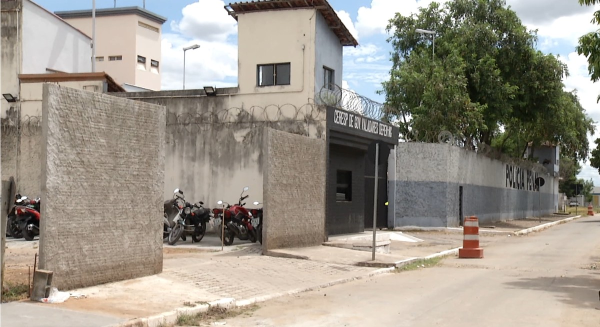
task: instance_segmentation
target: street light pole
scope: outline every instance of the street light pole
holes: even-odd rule
[[[436,32],[435,31],[420,29],[418,29],[414,30],[418,33],[423,34],[427,34],[432,35],[433,43],[433,57],[435,57],[435,36]]]
[[[184,47],[183,50],[184,54],[183,67],[183,90],[185,90],[185,55],[187,50],[194,50],[200,48],[200,45],[196,44],[193,45],[188,47]]]

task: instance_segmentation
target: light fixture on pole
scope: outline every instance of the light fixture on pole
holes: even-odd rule
[[[188,50],[194,50],[200,48],[200,45],[196,44],[195,44],[188,47],[184,47],[183,50],[184,54],[183,69],[183,88],[185,91],[185,52]]]
[[[92,2],[92,55],[92,72],[96,72],[96,63],[95,65],[96,59],[96,13],[96,1],[94,0]]]
[[[420,29],[416,29],[415,32],[422,34],[428,34],[432,35],[433,43],[433,57],[435,57],[435,36],[436,32],[435,31]]]
[[[16,97],[9,93],[5,93],[7,94],[2,94],[6,101],[10,103],[16,102],[17,101],[17,97]]]

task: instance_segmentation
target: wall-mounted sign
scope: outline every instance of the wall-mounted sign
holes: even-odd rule
[[[395,144],[398,142],[398,128],[392,125],[368,118],[361,115],[336,108],[328,107],[328,127],[351,134],[357,134],[374,139],[378,139]]]
[[[535,191],[539,190],[536,181],[539,178],[538,173],[528,169],[523,168],[523,167],[506,164],[506,187],[512,188],[520,190]],[[543,186],[543,183],[540,184]]]

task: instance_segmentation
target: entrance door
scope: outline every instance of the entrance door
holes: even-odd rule
[[[387,174],[388,170],[388,161],[384,160],[383,162],[379,162],[378,173],[378,189],[377,212],[377,220],[376,224],[377,228],[388,228],[387,206],[385,204],[388,200]],[[373,227],[374,199],[375,164],[365,157],[365,178],[364,182],[365,186],[365,197],[364,204],[365,202],[364,227],[370,229]]]
[[[330,144],[328,177],[327,190],[327,209],[326,224],[328,235],[355,233],[364,231],[364,185],[364,162],[365,152],[355,148],[334,144]]]

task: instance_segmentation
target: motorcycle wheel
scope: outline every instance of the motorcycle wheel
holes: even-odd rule
[[[195,228],[193,235],[192,233],[192,238],[193,242],[200,242],[203,238],[205,234],[206,230],[206,223],[204,222],[202,222],[199,226]]]
[[[181,224],[177,224],[171,231],[169,234],[168,240],[168,244],[170,245],[174,245],[179,239],[183,233],[184,231],[184,229],[182,225]]]
[[[16,239],[24,237],[23,236],[23,234],[17,223],[15,221],[16,217],[15,216],[11,216],[9,217],[8,218],[8,228],[10,231],[11,236]]]
[[[262,243],[262,225],[259,225],[257,229],[257,235],[258,241],[259,241],[261,245]]]
[[[27,241],[33,241],[35,236],[34,232],[27,229],[27,225],[22,226],[23,236]]]
[[[232,244],[235,236],[233,232],[227,229],[225,229],[224,233],[224,237],[222,233],[221,236],[221,238],[223,242],[223,244],[228,246]]]
[[[256,230],[252,231],[248,231],[248,238],[252,243],[256,243],[257,239],[257,237]]]

